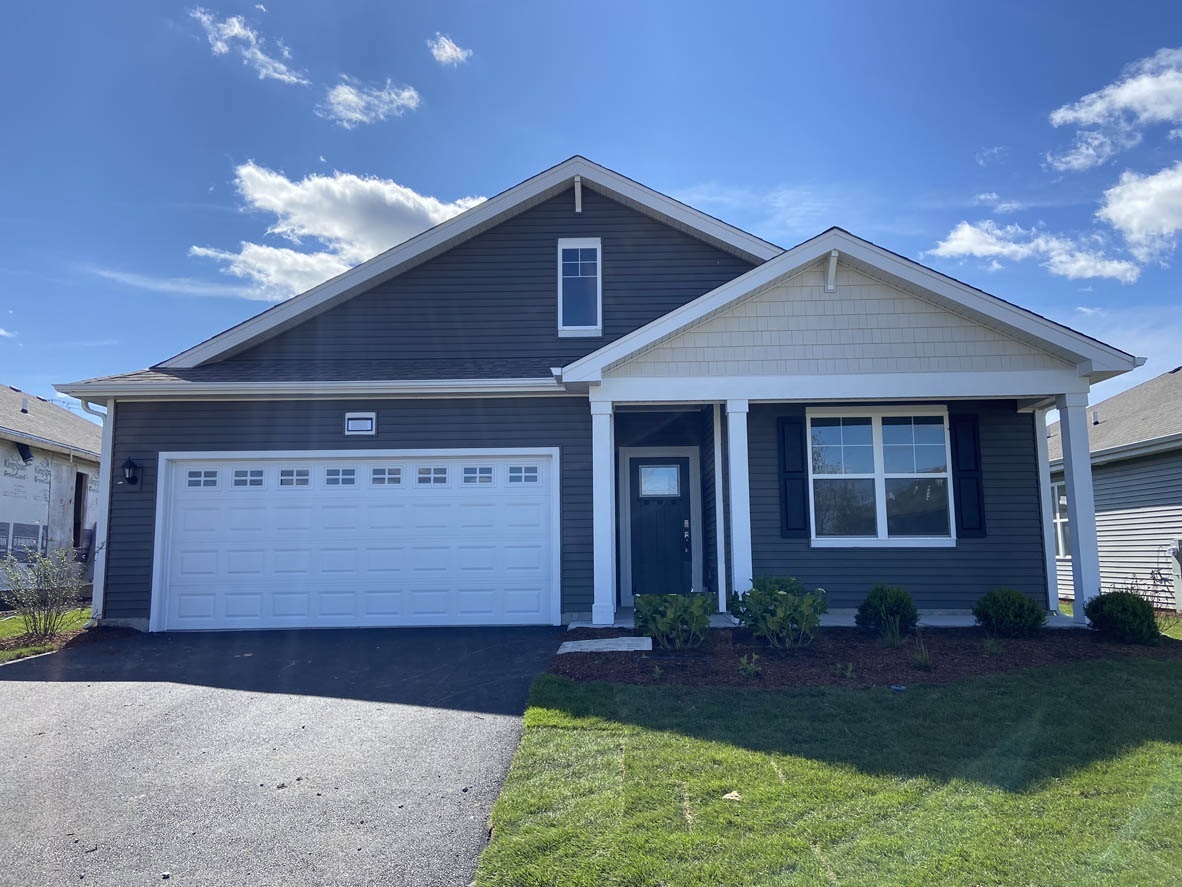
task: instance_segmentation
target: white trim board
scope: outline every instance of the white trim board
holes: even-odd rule
[[[164,602],[164,582],[167,571],[168,552],[164,546],[170,534],[169,507],[175,463],[194,461],[278,461],[308,459],[370,460],[384,458],[483,457],[520,456],[524,458],[546,458],[550,460],[553,476],[550,488],[550,505],[553,524],[553,549],[550,567],[553,584],[550,611],[551,625],[561,625],[562,553],[561,499],[561,472],[560,449],[556,447],[526,448],[379,449],[357,450],[171,451],[158,453],[157,467],[153,553],[149,623],[148,631],[163,631],[165,621]]]
[[[631,572],[631,488],[630,459],[635,458],[688,458],[689,487],[691,512],[691,539],[692,553],[691,586],[695,591],[702,591],[704,560],[699,449],[694,446],[678,447],[622,447],[618,449],[619,493],[617,505],[619,534],[620,567],[619,607],[633,607]]]
[[[112,401],[108,406],[103,420],[102,439],[101,445],[104,455],[99,464],[99,489],[98,512],[96,520],[95,547],[92,586],[92,616],[101,620],[104,606],[108,540],[108,531],[114,457],[114,424],[116,420],[116,405]]]
[[[107,398],[133,399],[137,397],[158,400],[170,398],[238,399],[261,398],[292,398],[423,397],[471,397],[569,394],[554,378],[495,379],[413,380],[276,381],[250,382],[124,381],[117,379],[54,385],[59,392],[92,400]]]
[[[1053,355],[1076,364],[1080,375],[1097,381],[1131,370],[1145,361],[893,253],[835,227],[791,249],[693,301],[674,310],[563,368],[562,377],[565,382],[599,382],[607,369],[763,288],[772,286],[836,251],[857,270],[874,272],[909,293],[950,310],[961,309],[967,318],[992,325],[1028,344],[1035,344]]]
[[[961,373],[901,373],[710,377],[608,378],[590,388],[590,400],[620,403],[678,403],[743,399],[751,401],[787,402],[866,401],[890,399],[940,401],[954,399],[1041,397],[1051,392],[1086,393],[1089,383],[1070,369],[1058,370]]]
[[[762,262],[782,252],[781,248],[710,216],[578,155],[557,165],[412,238],[403,243],[162,363],[167,367],[193,367],[241,351],[430,258],[573,185],[575,176],[580,176],[581,183],[673,223],[735,253]]]

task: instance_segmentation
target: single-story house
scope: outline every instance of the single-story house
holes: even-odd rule
[[[1048,605],[1055,591],[1044,411],[1057,405],[1075,446],[1067,448],[1069,500],[1082,590],[1098,585],[1091,508],[1085,413],[1089,386],[1139,365],[1133,356],[833,227],[786,251],[577,155],[409,240],[150,369],[61,385],[59,390],[106,408],[107,470],[98,598],[102,619],[155,630],[318,626],[552,624],[585,617],[607,625],[642,592],[709,591],[723,601],[761,574],[787,574],[828,590],[834,608],[856,606],[876,581],[909,587],[921,608],[964,609],[996,585],[1015,586]]]
[[[1133,590],[1151,600],[1157,608],[1182,610],[1182,383],[1181,366],[1091,407],[1088,431],[1096,514],[1100,579],[1102,590]],[[1061,430],[1057,422],[1047,428],[1055,512],[1053,520],[1059,598],[1074,598],[1068,491],[1064,475]]]
[[[0,479],[0,560],[11,554],[22,561],[30,551],[46,552],[57,548],[75,548],[84,560],[91,554],[99,508],[99,482],[102,431],[99,425],[45,399],[9,386],[0,386],[0,451],[4,460]]]

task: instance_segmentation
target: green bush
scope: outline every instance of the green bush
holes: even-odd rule
[[[636,628],[642,633],[651,637],[659,647],[667,649],[684,649],[702,645],[709,627],[710,616],[715,610],[715,597],[707,594],[642,594],[634,597]]]
[[[911,596],[904,588],[882,584],[876,584],[858,608],[855,617],[855,622],[858,627],[893,637],[900,637],[914,630],[918,621],[918,612]]]
[[[37,638],[50,638],[62,628],[70,611],[80,606],[83,599],[82,565],[76,562],[73,549],[61,548],[43,554],[30,550],[25,552],[25,563],[10,554],[0,562],[0,600],[16,611],[22,619],[26,633]]]
[[[796,578],[763,576],[755,579],[752,588],[743,596],[731,595],[728,605],[729,612],[758,637],[766,639],[771,646],[780,649],[807,645],[813,640],[820,626],[820,616],[828,610],[827,596],[823,588],[808,593]]]
[[[1131,592],[1118,591],[1101,594],[1088,602],[1085,607],[1085,613],[1093,628],[1102,634],[1117,640],[1133,643],[1150,644],[1158,643],[1160,636],[1152,605],[1145,599]]]
[[[991,590],[976,603],[972,610],[977,622],[992,636],[1013,638],[1036,636],[1046,620],[1048,615],[1044,608],[1016,589],[1001,588]]]

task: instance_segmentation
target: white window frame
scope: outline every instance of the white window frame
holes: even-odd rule
[[[1060,514],[1059,507],[1060,497],[1066,498],[1066,485],[1065,481],[1051,483],[1052,503],[1052,521],[1055,539],[1055,556],[1057,561],[1071,562],[1071,555],[1059,554],[1066,549],[1066,544],[1069,540],[1069,516]]]
[[[230,469],[230,488],[238,490],[255,490],[266,489],[267,481],[265,468],[254,466],[235,466]],[[246,483],[239,484],[237,474],[244,471]],[[252,472],[259,472],[259,478],[252,477]],[[251,483],[252,480],[258,480],[258,483]]]
[[[347,436],[354,436],[358,435],[367,436],[372,436],[376,435],[377,424],[376,419],[376,412],[346,412],[345,416],[344,433]],[[368,430],[350,430],[350,422],[358,420],[368,420],[370,425]]]
[[[806,410],[806,432],[811,546],[818,548],[947,548],[956,546],[956,524],[954,507],[950,431],[946,407],[915,405],[892,407],[810,408]],[[882,428],[882,418],[899,416],[918,417],[938,417],[943,419],[946,473],[925,473],[915,475],[924,478],[945,477],[948,499],[949,536],[932,537],[891,537],[887,535],[887,515],[885,485],[887,474],[885,470]],[[814,480],[812,458],[812,420],[818,418],[867,418],[871,419],[874,474],[840,475],[849,479],[873,479],[875,484],[876,525],[877,537],[850,537],[818,536],[816,532],[816,511],[814,499]],[[891,477],[908,476],[892,472]],[[821,478],[838,476],[822,475]]]
[[[597,337],[602,335],[603,312],[602,299],[603,271],[603,258],[601,238],[559,238],[557,252],[557,303],[558,337]],[[592,326],[574,326],[565,324],[563,318],[563,266],[562,253],[563,249],[577,249],[595,249],[597,258],[596,293],[596,324]]]

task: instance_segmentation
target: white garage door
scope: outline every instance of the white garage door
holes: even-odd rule
[[[163,456],[152,626],[155,630],[346,626],[411,626],[558,624],[559,618],[556,456],[552,452],[516,455],[487,451],[463,455],[358,455],[205,459]]]

